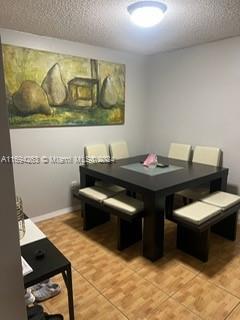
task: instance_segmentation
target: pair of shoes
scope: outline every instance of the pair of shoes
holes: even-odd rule
[[[31,305],[35,302],[35,297],[32,293],[31,288],[28,288],[25,293],[24,297],[25,301],[25,304],[26,306]]]
[[[49,279],[47,280],[42,282],[32,287],[31,288],[32,294],[34,295],[36,303],[37,302],[41,302],[55,296],[60,293],[61,289],[59,285],[55,283],[54,283]]]

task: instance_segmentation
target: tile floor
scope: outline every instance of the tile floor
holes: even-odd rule
[[[210,257],[208,262],[204,263],[175,249],[176,225],[170,222],[166,222],[165,251],[165,256],[154,263],[147,260],[141,256],[141,242],[121,252],[116,249],[115,228],[115,219],[86,233],[82,229],[82,220],[79,211],[38,223],[39,227],[72,263],[73,273],[74,299],[76,320],[83,320],[101,319],[105,320],[126,319],[138,320],[142,319],[153,320],[190,320],[201,319],[206,320],[210,319],[219,320],[225,319],[234,320],[240,320],[240,225],[237,242],[231,242],[212,234],[211,241]],[[68,319],[67,299],[65,287],[60,275],[53,279],[60,284],[63,290],[60,295],[45,302],[44,306],[48,312],[64,314],[64,318]]]

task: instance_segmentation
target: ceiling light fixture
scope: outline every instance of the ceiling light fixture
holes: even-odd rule
[[[128,6],[127,9],[130,15],[132,22],[137,25],[143,27],[147,28],[150,27],[157,25],[162,19],[166,10],[167,10],[167,6],[165,4],[155,1],[139,1]]]

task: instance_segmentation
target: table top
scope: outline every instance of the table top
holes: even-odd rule
[[[190,188],[203,183],[207,183],[213,180],[221,178],[222,175],[228,173],[228,169],[220,167],[217,167],[172,159],[166,157],[158,156],[158,162],[165,164],[169,164],[174,166],[181,167],[181,170],[168,171],[164,173],[160,173],[155,175],[150,175],[139,172],[135,170],[130,170],[123,167],[130,164],[139,163],[145,159],[147,155],[142,155],[119,160],[113,163],[107,163],[89,164],[80,166],[80,172],[98,179],[120,185],[126,187],[130,190],[147,192],[148,191],[161,192],[165,194],[171,194],[186,188]]]
[[[21,254],[23,257],[33,269],[34,271],[24,277],[24,284],[26,288],[40,282],[45,280],[59,273],[63,272],[70,263],[64,256],[47,238],[43,238],[43,239],[21,246]],[[45,253],[43,258],[36,258],[36,251],[41,250]]]

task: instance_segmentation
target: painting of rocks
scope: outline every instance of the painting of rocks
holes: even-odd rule
[[[9,45],[3,45],[3,49],[5,80],[7,100],[9,111],[9,120],[11,128],[25,128],[59,126],[81,126],[104,125],[115,125],[124,123],[125,105],[125,65],[93,59],[84,58],[37,50]]]

